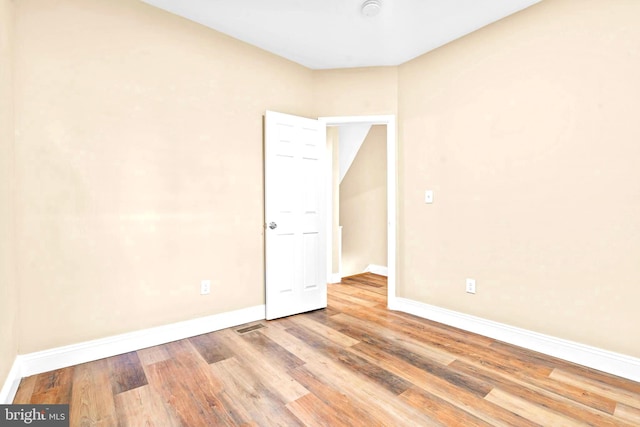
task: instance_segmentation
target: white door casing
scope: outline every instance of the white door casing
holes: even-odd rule
[[[385,125],[387,130],[387,222],[387,297],[387,307],[393,310],[397,309],[396,296],[396,253],[397,237],[396,228],[397,218],[397,194],[396,187],[397,183],[396,128],[396,115],[372,115],[370,116],[344,116],[322,117],[318,119],[327,126],[336,126],[356,124]],[[332,270],[331,259],[332,248],[329,246],[326,266],[328,277],[331,277]],[[329,164],[325,174],[328,188],[331,188],[332,176],[331,164]],[[332,198],[329,191],[326,201],[327,213],[332,211]],[[332,227],[331,216],[327,216],[327,233],[331,233]]]
[[[273,319],[322,308],[327,306],[326,258],[327,254],[325,161],[326,155],[326,125],[316,120],[275,112],[267,111],[265,115],[265,245],[266,319]]]

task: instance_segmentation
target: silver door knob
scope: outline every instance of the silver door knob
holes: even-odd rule
[[[273,229],[277,228],[277,224],[274,222],[270,222],[268,226],[269,226],[269,228],[273,230]]]

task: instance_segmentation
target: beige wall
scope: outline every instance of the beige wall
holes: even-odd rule
[[[640,128],[637,121],[640,108],[640,1],[559,1],[546,1],[399,67],[399,107],[403,194],[400,219],[400,296],[547,334],[639,357],[640,293]],[[464,293],[465,277],[477,279],[477,295]],[[434,205],[423,204],[424,189],[435,189]]]
[[[14,251],[13,224],[14,214],[13,191],[14,126],[13,113],[13,48],[14,6],[12,0],[0,0],[0,386],[1,388],[18,352],[18,344],[16,320],[18,307],[17,300],[17,283],[15,279],[14,262]]]
[[[398,97],[398,71],[397,67],[378,67],[374,68],[361,68],[313,71],[313,94],[314,116],[338,116],[396,114]]]
[[[381,125],[372,126],[351,166],[340,184],[339,196],[340,200],[340,224],[343,228],[342,243],[342,275],[347,276],[362,273],[368,265],[387,266],[387,255],[386,150],[386,126]]]
[[[264,303],[263,225],[262,114],[267,109],[302,115],[310,115],[312,71],[135,0],[23,0],[17,2],[16,103],[18,197],[17,248],[22,302],[20,316],[20,353],[26,353]],[[211,295],[199,296],[200,280],[212,279]]]

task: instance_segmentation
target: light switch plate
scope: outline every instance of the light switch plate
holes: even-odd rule
[[[426,204],[430,204],[433,203],[433,190],[426,190],[425,193],[425,202]]]

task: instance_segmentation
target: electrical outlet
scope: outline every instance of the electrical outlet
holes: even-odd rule
[[[466,292],[468,293],[475,294],[476,292],[476,283],[475,279],[466,278]]]
[[[210,294],[211,281],[209,280],[202,280],[201,282],[200,293],[201,295],[205,295]]]

